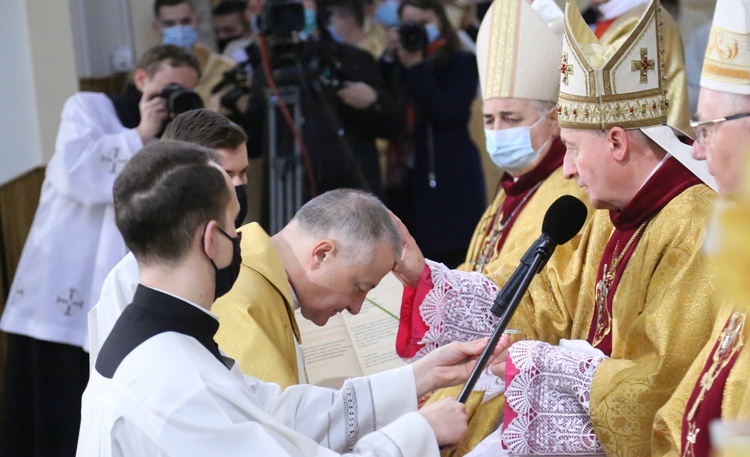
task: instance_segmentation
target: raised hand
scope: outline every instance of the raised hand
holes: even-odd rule
[[[138,105],[141,117],[141,120],[136,129],[139,135],[144,143],[152,139],[158,134],[162,127],[164,120],[167,116],[166,102],[163,97],[156,96],[144,93]]]
[[[392,270],[403,284],[410,287],[416,287],[419,283],[425,264],[425,259],[421,251],[413,238],[401,220],[394,214],[390,212],[392,218],[396,224],[400,233],[403,245],[403,251],[401,259],[397,261]]]

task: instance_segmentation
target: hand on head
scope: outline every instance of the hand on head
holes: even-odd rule
[[[416,287],[419,283],[425,264],[425,259],[421,251],[403,223],[396,215],[389,211],[390,214],[397,226],[403,242],[403,249],[402,258],[396,262],[392,270],[393,272],[405,286]]]

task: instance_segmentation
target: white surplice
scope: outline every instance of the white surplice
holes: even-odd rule
[[[42,340],[83,347],[87,337],[87,312],[98,299],[103,278],[126,253],[127,249],[115,224],[112,190],[114,181],[124,165],[144,144],[135,129],[127,129],[121,124],[110,99],[104,94],[83,92],[70,96],[64,107],[54,153],[47,167],[39,204],[9,294],[0,325],[3,331]]]
[[[411,365],[367,377],[350,379],[340,391],[305,385],[289,387],[282,392],[277,385],[262,382],[242,374],[236,364],[229,370],[197,341],[189,336],[174,332],[167,332],[148,338],[125,357],[110,380],[94,370],[82,401],[82,421],[77,457],[113,457],[158,455],[187,457],[194,456],[332,456],[344,454],[367,456],[438,456],[439,452],[434,434],[425,419],[417,413],[416,388]]]

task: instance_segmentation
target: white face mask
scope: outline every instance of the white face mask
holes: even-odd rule
[[[487,151],[493,161],[498,167],[510,172],[519,172],[529,167],[538,159],[541,150],[543,150],[552,139],[551,135],[538,151],[532,147],[530,130],[541,122],[545,117],[543,114],[535,123],[530,126],[525,126],[496,130],[485,129],[486,145]]]

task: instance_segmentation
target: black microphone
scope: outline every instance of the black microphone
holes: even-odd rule
[[[587,215],[587,207],[578,199],[570,195],[565,195],[558,198],[548,209],[543,220],[542,234],[532,245],[523,256],[519,265],[495,299],[492,309],[493,314],[501,316],[502,312],[508,305],[519,286],[522,279],[528,272],[537,250],[544,249],[545,256],[536,273],[544,267],[558,245],[566,243],[578,233],[585,222]]]
[[[511,318],[533,278],[547,262],[558,245],[566,243],[578,233],[586,221],[587,211],[585,204],[575,197],[568,195],[564,195],[557,199],[546,212],[542,227],[542,235],[535,241],[522,258],[518,267],[498,294],[491,310],[500,320],[494,332],[459,396],[458,401],[465,404],[476,383],[489,360],[500,338],[510,322]]]

